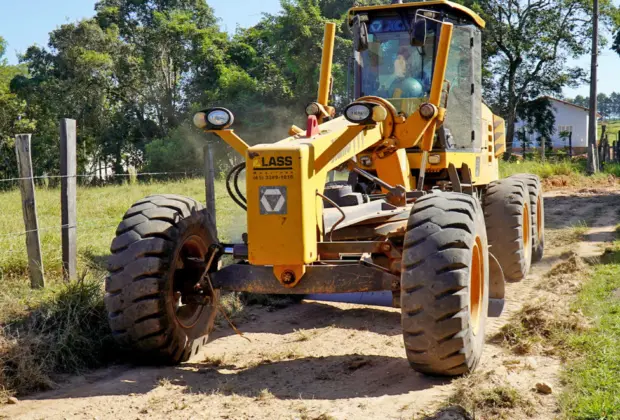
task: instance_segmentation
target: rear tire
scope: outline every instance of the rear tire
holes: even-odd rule
[[[491,183],[488,187],[484,197],[484,210],[490,251],[497,259],[503,271],[506,281],[511,282],[517,282],[523,280],[527,275],[530,269],[532,258],[532,238],[530,201],[528,188],[524,180],[515,178],[508,178]]]
[[[525,182],[529,190],[530,202],[530,207],[532,215],[532,263],[541,261],[544,255],[545,231],[545,223],[544,202],[542,185],[538,176],[530,174],[518,174],[513,176],[514,178],[521,179]]]
[[[209,294],[210,304],[202,305],[191,300],[189,291],[202,277],[203,269],[194,263],[198,260],[203,260],[217,240],[212,220],[201,204],[192,199],[173,195],[156,195],[141,200],[128,210],[118,228],[111,247],[112,255],[108,261],[109,275],[106,280],[105,306],[108,312],[110,325],[115,338],[134,352],[137,360],[155,363],[174,364],[188,360],[206,342],[214,324],[219,293]]]
[[[488,246],[483,211],[478,201],[470,196],[458,193],[435,192],[418,200],[411,211],[404,243],[403,258],[403,271],[401,277],[401,305],[403,333],[407,357],[412,368],[419,372],[432,375],[453,376],[465,374],[474,370],[479,362],[483,348],[489,296]]]

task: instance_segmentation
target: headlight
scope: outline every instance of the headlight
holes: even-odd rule
[[[355,124],[367,124],[369,125],[378,123],[383,121],[388,117],[387,111],[384,107],[378,104],[367,102],[354,102],[345,108],[345,118],[349,121]]]
[[[345,113],[346,117],[350,122],[359,123],[366,122],[372,114],[372,113],[368,106],[360,104],[353,104],[347,108]]]
[[[206,128],[207,124],[206,115],[204,112],[199,112],[194,115],[193,120],[194,125],[198,128],[202,129]]]
[[[194,117],[194,122],[195,126],[202,129],[221,130],[230,127],[234,121],[234,117],[231,111],[224,108],[215,108],[199,112]]]
[[[207,120],[212,126],[221,127],[229,125],[232,119],[232,113],[222,110],[215,110],[207,114]]]

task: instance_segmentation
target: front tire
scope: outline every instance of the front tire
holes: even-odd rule
[[[213,223],[201,204],[192,199],[173,195],[155,195],[139,201],[127,211],[117,230],[117,235],[111,246],[112,255],[109,260],[108,267],[110,273],[106,280],[105,304],[113,334],[118,341],[132,350],[139,360],[157,363],[174,364],[186,361],[206,343],[215,320],[219,292],[206,292],[208,300],[198,303],[192,289],[202,278],[203,270],[198,263],[204,260],[217,240]]]
[[[487,238],[483,212],[479,202],[473,197],[464,194],[443,192],[430,194],[418,200],[411,211],[404,243],[401,289],[402,326],[407,357],[412,368],[426,374],[452,376],[465,374],[475,369],[482,354],[488,308],[489,279]]]

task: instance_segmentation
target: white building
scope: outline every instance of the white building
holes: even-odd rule
[[[556,98],[546,97],[551,103],[555,117],[555,121],[554,132],[552,136],[553,149],[563,149],[569,146],[568,138],[559,136],[564,132],[572,132],[572,145],[574,153],[582,153],[587,150],[589,117],[589,109]],[[523,130],[524,122],[518,121],[515,125],[515,137],[513,141],[513,151],[522,151],[522,145],[516,134]],[[527,133],[526,136],[528,143],[527,147],[540,147],[538,140],[540,136],[538,133]]]

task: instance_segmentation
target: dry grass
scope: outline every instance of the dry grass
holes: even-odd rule
[[[270,352],[263,352],[259,354],[261,358],[259,364],[264,364],[278,362],[286,360],[296,359],[302,357],[302,354],[298,348],[294,347],[290,347]]]
[[[293,341],[298,342],[303,342],[308,341],[315,337],[319,334],[319,330],[317,329],[313,329],[309,330],[294,330],[295,336]]]
[[[216,321],[216,325],[220,327],[223,326],[228,325],[226,317],[232,321],[242,321],[244,318],[244,312],[245,306],[240,297],[239,293],[232,292],[227,294],[223,295],[220,300],[220,308],[223,313],[219,313]]]
[[[159,387],[168,388],[172,387],[173,384],[172,383],[169,378],[160,378],[158,381],[158,385]]]
[[[202,363],[206,366],[213,367],[218,367],[222,366],[226,364],[226,358],[217,356],[218,357],[209,356],[204,359]]]
[[[275,397],[271,392],[269,389],[262,389],[257,395],[255,399],[257,401],[266,401],[270,400],[275,399]]]
[[[63,287],[49,299],[30,311],[27,316],[4,324],[0,332],[0,387],[7,393],[21,395],[29,392],[47,389],[53,387],[60,373],[79,373],[106,363],[119,354],[108,329],[107,317],[103,304],[102,286],[100,281],[82,280]]]
[[[580,291],[585,280],[590,276],[591,270],[589,266],[576,253],[572,252],[565,261],[554,266],[550,272],[546,275],[544,280],[540,283],[538,287],[543,290],[562,296],[570,296],[574,295]]]
[[[590,267],[574,252],[566,256],[566,260],[554,266],[537,287],[543,291],[544,295],[536,301],[526,303],[519,311],[512,315],[510,319],[492,339],[508,348],[517,355],[535,354],[554,355],[566,357],[569,347],[566,342],[566,336],[573,333],[585,331],[589,328],[589,324],[585,316],[580,311],[571,309],[572,297],[580,291],[584,282],[590,276]]]
[[[546,229],[545,236],[546,244],[549,248],[553,248],[567,246],[571,246],[575,243],[583,240],[589,229],[588,225],[585,221],[581,221],[562,229]]]
[[[543,298],[531,303],[526,303],[491,340],[499,342],[517,355],[538,354],[563,356],[567,349],[565,338],[567,334],[586,330],[589,326],[586,318],[579,312],[571,311],[569,304],[565,301],[560,299],[553,299]]]
[[[508,419],[519,418],[532,415],[534,411],[534,400],[530,395],[524,394],[510,385],[502,378],[492,372],[482,373],[478,372],[459,379],[454,382],[454,391],[448,401],[449,404],[459,407],[472,414],[472,418],[489,419]],[[452,407],[453,412],[459,410]]]
[[[308,409],[304,407],[298,409],[299,415],[300,413],[299,420],[336,420],[336,417],[334,417],[328,414],[324,413],[320,414],[321,415],[316,416],[310,413]]]

